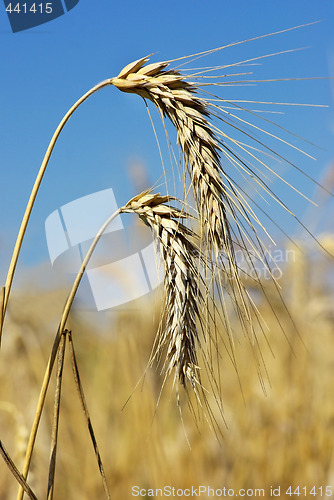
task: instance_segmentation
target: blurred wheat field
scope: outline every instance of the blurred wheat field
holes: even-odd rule
[[[225,424],[219,421],[224,438],[219,442],[199,411],[196,418],[187,410],[186,398],[181,398],[183,424],[170,383],[166,384],[156,410],[163,377],[153,367],[147,370],[144,381],[134,389],[145,369],[156,332],[159,310],[153,311],[151,306],[135,311],[120,311],[102,334],[74,312],[69,325],[72,331],[85,394],[113,498],[132,498],[132,486],[148,489],[162,488],[166,485],[184,489],[202,485],[214,488],[252,489],[263,488],[268,499],[270,487],[322,486],[331,485],[334,479],[334,379],[333,375],[334,319],[331,309],[332,290],[325,286],[325,279],[333,270],[333,262],[318,250],[315,259],[296,251],[296,260],[283,269],[282,282],[286,304],[291,311],[300,336],[293,327],[281,302],[271,302],[285,329],[289,343],[273,318],[273,312],[267,303],[259,303],[259,309],[271,328],[267,340],[259,338],[270,380],[266,385],[266,395],[262,389],[255,364],[245,339],[237,338],[235,346],[241,389],[234,369],[222,346],[221,373]],[[54,330],[65,295],[60,291],[41,293],[31,290],[22,290],[13,297],[2,349],[0,412],[0,425],[5,446],[19,467],[23,463],[24,453]],[[80,500],[103,497],[103,488],[67,356],[65,362],[61,407],[55,494],[55,499],[74,498]],[[35,448],[28,482],[39,498],[45,496],[50,445],[54,383],[53,377]],[[1,467],[0,500],[13,499],[18,486],[3,463]],[[326,245],[333,245],[333,237],[327,237]]]

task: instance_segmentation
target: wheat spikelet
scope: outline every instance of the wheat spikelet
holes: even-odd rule
[[[184,386],[187,379],[194,386],[199,380],[196,372],[198,367],[196,349],[199,340],[198,335],[198,325],[203,298],[200,288],[201,281],[198,269],[199,248],[193,243],[194,233],[182,223],[181,219],[189,217],[187,213],[171,206],[166,203],[175,198],[168,196],[162,196],[146,191],[130,200],[121,210],[125,212],[132,212],[137,214],[152,231],[158,243],[158,248],[164,267],[164,311],[157,344],[157,352],[154,356],[160,353],[165,345],[167,352],[163,368],[167,376],[175,368],[175,376]]]

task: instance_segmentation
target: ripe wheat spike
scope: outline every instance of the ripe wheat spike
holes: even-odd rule
[[[187,379],[194,388],[199,381],[196,371],[198,367],[197,354],[198,334],[201,317],[200,311],[203,306],[203,296],[200,290],[201,279],[198,272],[199,247],[194,243],[195,235],[192,230],[184,225],[181,220],[190,217],[187,213],[169,205],[168,202],[175,199],[169,195],[161,196],[148,191],[134,197],[122,208],[122,212],[136,213],[146,225],[150,227],[158,244],[158,249],[164,268],[164,311],[156,342],[156,349],[152,357],[160,357],[162,350],[166,345],[166,357],[163,363],[163,369],[168,376],[175,368],[175,378],[184,386]]]

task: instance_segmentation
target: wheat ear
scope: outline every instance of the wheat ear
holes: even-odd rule
[[[199,275],[199,248],[194,242],[195,234],[180,221],[182,219],[191,217],[184,210],[180,210],[167,204],[173,197],[167,195],[163,196],[149,192],[144,192],[130,200],[120,211],[136,213],[146,225],[150,227],[158,244],[158,250],[164,266],[164,311],[157,343],[159,352],[166,346],[167,352],[163,368],[167,376],[175,369],[175,376],[184,386],[187,379],[194,387],[199,381],[197,371],[198,367],[196,349],[199,341],[198,332],[200,317],[200,311],[203,298],[200,288],[201,279]]]
[[[178,141],[189,169],[192,183],[200,210],[200,214],[210,236],[210,241],[217,253],[222,250],[222,245],[227,248],[230,244],[229,231],[229,225],[226,220],[225,206],[227,202],[227,193],[220,174],[219,143],[206,118],[209,114],[204,103],[196,97],[196,90],[194,86],[186,81],[182,75],[175,71],[163,71],[169,64],[164,62],[144,66],[148,59],[144,58],[133,63],[122,70],[117,78],[112,79],[112,83],[122,91],[133,92],[152,101],[165,117],[169,117],[176,129]]]

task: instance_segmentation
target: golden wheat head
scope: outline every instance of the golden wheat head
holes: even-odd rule
[[[163,367],[167,376],[175,368],[175,376],[184,386],[187,379],[193,386],[199,380],[196,374],[197,364],[198,323],[200,319],[200,310],[203,299],[199,286],[201,282],[198,269],[199,250],[193,241],[195,234],[180,221],[190,216],[186,213],[167,204],[174,197],[168,196],[163,196],[149,192],[145,192],[133,198],[122,208],[122,212],[136,213],[146,225],[150,227],[158,243],[158,248],[164,268],[164,311],[157,343],[157,352],[154,356],[160,354],[164,346],[167,351]]]

